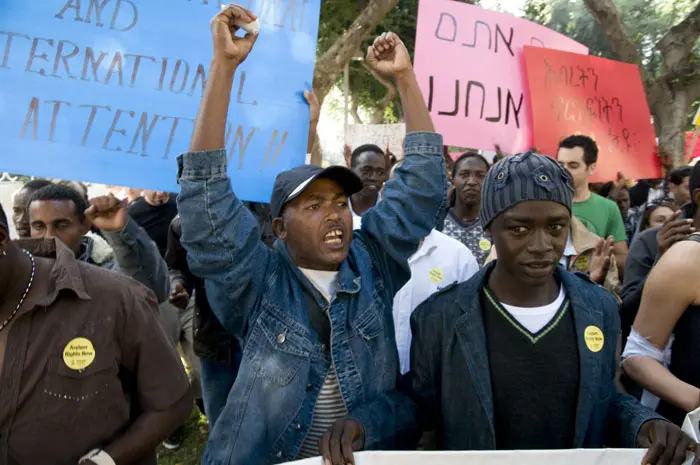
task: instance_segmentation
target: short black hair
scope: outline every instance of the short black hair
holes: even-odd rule
[[[89,206],[87,199],[79,192],[68,186],[53,183],[38,190],[32,194],[27,204],[27,209],[34,201],[71,201],[75,204],[77,217],[82,222],[85,218],[84,212]]]
[[[693,218],[697,212],[698,206],[695,202],[693,196],[693,192],[700,189],[700,162],[692,166],[689,182],[689,189],[691,200],[686,209],[683,210],[687,213],[687,218]]]
[[[559,148],[563,148],[572,149],[576,147],[582,148],[584,152],[584,163],[589,166],[597,162],[598,158],[598,147],[595,141],[590,137],[582,135],[574,135],[566,138],[559,143]]]
[[[483,162],[485,166],[487,172],[490,168],[490,165],[486,158],[479,154],[475,152],[465,152],[458,157],[452,165],[452,178],[454,179],[458,170],[458,166],[464,161],[469,159],[474,158],[478,159]]]
[[[668,173],[667,178],[668,182],[673,184],[677,186],[682,184],[685,178],[690,177],[693,171],[693,167],[687,166],[678,167],[673,169]]]
[[[34,179],[25,183],[19,190],[28,190],[33,192],[53,184],[51,181],[44,179]]]
[[[362,153],[369,152],[373,152],[378,154],[384,157],[384,151],[378,146],[374,144],[366,144],[360,146],[353,150],[351,157],[351,168],[355,168],[357,159]],[[387,169],[391,167],[388,166]]]
[[[0,227],[4,229],[7,232],[9,232],[9,224],[3,207],[1,203],[0,205]]]

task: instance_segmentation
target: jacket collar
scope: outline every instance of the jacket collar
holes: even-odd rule
[[[555,271],[563,286],[570,303],[570,308],[573,313],[579,356],[580,373],[574,444],[575,449],[583,446],[593,406],[593,397],[589,394],[595,392],[600,382],[607,382],[601,375],[601,357],[586,348],[584,333],[589,326],[594,326],[602,330],[603,320],[603,310],[596,305],[594,296],[579,281],[580,277],[566,271],[560,265]],[[494,408],[486,336],[481,305],[480,292],[496,262],[494,261],[483,268],[471,279],[461,285],[460,292],[455,300],[462,311],[455,324],[455,331],[468,366],[468,370],[482,405],[489,419],[495,447]],[[615,345],[617,341],[606,341]]]

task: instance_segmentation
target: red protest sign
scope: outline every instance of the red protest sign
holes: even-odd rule
[[[660,161],[654,154],[655,134],[638,66],[592,56],[528,46],[525,50],[525,63],[532,106],[534,146],[541,152],[551,156],[556,156],[559,141],[570,135],[577,134],[588,135],[596,141],[599,148],[597,168],[591,182],[597,182],[616,180],[618,172],[623,172],[628,179],[655,178],[661,177]]]

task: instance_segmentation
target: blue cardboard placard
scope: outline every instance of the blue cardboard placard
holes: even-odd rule
[[[210,20],[220,9],[222,0],[0,0],[0,170],[12,173],[177,192],[175,157],[189,146],[212,55]],[[307,145],[309,110],[302,93],[312,82],[321,0],[239,0],[259,17],[260,35],[248,59],[238,68],[233,85],[226,138],[230,174],[235,192],[244,200],[268,202],[276,173],[304,163]]]

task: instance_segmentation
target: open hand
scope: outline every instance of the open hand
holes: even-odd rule
[[[412,66],[410,56],[405,46],[398,36],[391,32],[383,34],[376,38],[374,42],[367,50],[366,63],[372,70],[386,77],[394,78],[398,78],[412,71]]]
[[[678,426],[664,420],[651,420],[643,424],[638,435],[637,440],[638,446],[649,449],[642,462],[645,465],[681,465],[685,462],[687,452],[695,452],[695,459],[692,465],[700,465],[700,450],[697,444],[692,441]]]
[[[91,205],[84,213],[89,225],[94,226],[105,231],[117,231],[123,229],[126,225],[128,221],[128,213],[125,202],[116,198],[114,195],[110,194],[109,195],[97,197],[89,201]]]
[[[355,463],[353,456],[353,451],[361,451],[364,447],[365,438],[364,429],[360,423],[355,420],[349,419],[342,419],[335,422],[326,434],[321,439],[319,445],[319,450],[324,459],[324,465],[354,465]]]
[[[614,245],[615,241],[613,236],[611,236],[606,239],[599,239],[592,257],[589,267],[589,274],[592,281],[603,286],[603,284],[610,268],[611,263],[614,250]]]
[[[257,16],[244,7],[235,4],[231,4],[215,16],[211,22],[211,29],[214,47],[214,57],[235,66],[239,65],[246,59],[257,39],[257,34],[247,33],[242,39],[234,35],[239,28],[233,24],[237,19],[246,23],[256,20]]]
[[[695,232],[695,228],[692,225],[693,221],[689,219],[683,219],[679,220],[678,217],[681,213],[681,210],[673,214],[657,233],[658,247],[658,256],[660,257],[675,243],[686,239],[691,233]]]

